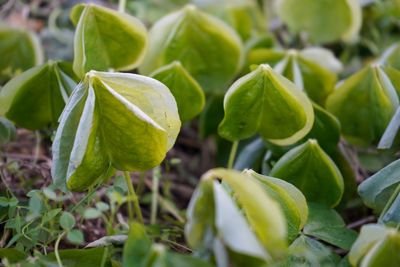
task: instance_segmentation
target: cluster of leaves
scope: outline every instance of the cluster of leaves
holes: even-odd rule
[[[396,252],[400,245],[400,196],[399,161],[395,161],[361,183],[357,190],[364,203],[380,215],[377,224],[363,225],[360,234],[348,228],[340,214],[356,191],[355,174],[345,145],[386,149],[393,154],[399,146],[400,112],[400,45],[379,48],[372,60],[361,54],[347,55],[368,39],[361,26],[381,28],[380,7],[399,25],[399,16],[390,13],[398,2],[385,5],[348,0],[278,0],[272,5],[267,1],[235,1],[229,4],[198,1],[184,6],[153,21],[149,31],[139,19],[124,12],[124,1],[120,1],[120,11],[92,4],[78,4],[71,9],[70,18],[75,28],[73,62],[51,61],[42,64],[42,53],[36,37],[28,31],[8,27],[0,28],[0,55],[7,55],[1,66],[0,80],[13,77],[0,91],[0,143],[15,139],[16,131],[12,123],[31,130],[39,130],[50,125],[56,129],[52,150],[52,187],[29,191],[27,203],[20,202],[9,190],[0,200],[5,227],[14,234],[0,254],[6,264],[20,263],[27,266],[84,265],[82,258],[91,266],[301,266],[395,266],[400,260]],[[199,115],[199,133],[204,137],[214,135],[221,155],[227,140],[233,142],[227,168],[212,169],[202,176],[188,207],[184,234],[193,254],[185,255],[170,251],[163,245],[152,241],[143,223],[138,197],[130,183],[129,171],[142,172],[153,169],[156,182],[160,164],[175,143],[183,122],[189,122]],[[100,218],[106,226],[108,236],[83,250],[59,250],[58,246],[64,235],[73,245],[85,243],[81,227],[84,220]],[[96,207],[81,208],[82,203],[95,197],[96,190],[113,176],[116,170],[125,171],[125,176],[117,176],[107,191],[108,203],[97,201]],[[62,207],[62,201],[67,200],[71,191],[88,191],[87,195],[74,207]],[[116,213],[124,203],[128,206],[130,224],[115,221]],[[267,15],[280,21],[273,35],[267,31]],[[363,61],[363,66],[347,73],[353,57]],[[152,217],[156,212],[158,188],[153,184]],[[334,247],[350,253],[345,258],[337,254]],[[54,252],[48,254],[45,249],[54,242]],[[400,30],[396,27],[388,35],[396,36]],[[133,207],[139,223],[133,221]],[[118,72],[135,70],[140,74]],[[331,46],[340,60],[327,47]],[[125,178],[125,186],[118,185]],[[81,219],[77,223],[75,211]]]

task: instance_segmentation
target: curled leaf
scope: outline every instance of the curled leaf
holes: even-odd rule
[[[338,168],[329,156],[323,151],[315,140],[311,139],[305,143],[292,149],[288,152],[275,164],[270,173],[271,176],[283,179],[295,185],[305,196],[307,201],[325,204],[331,207],[335,207],[340,202],[344,189],[344,185],[342,176]]]
[[[137,19],[127,14],[93,4],[79,4],[74,7],[71,12],[71,19],[76,27],[74,39],[74,57],[73,68],[75,72],[79,77],[83,77],[85,73],[91,70],[106,71],[113,69],[117,71],[122,70],[130,70],[138,66],[142,61],[145,55],[148,44],[147,32],[143,24]]]
[[[236,81],[230,88],[225,96],[224,102],[225,116],[219,127],[218,131],[221,136],[232,141],[243,139],[258,133],[266,140],[279,145],[289,145],[298,141],[302,138],[311,130],[314,119],[314,115],[311,103],[305,94],[300,91],[294,84],[276,72],[269,65],[260,65],[257,69]]]
[[[176,60],[181,62],[184,67],[199,83],[205,92],[222,91],[238,72],[241,66],[242,60],[242,44],[239,36],[227,25],[222,21],[200,11],[194,5],[187,5],[181,9],[170,14],[164,17],[154,24],[149,33],[150,45],[148,53],[139,69],[140,73],[148,75],[157,69],[170,63]]]
[[[65,183],[70,190],[77,191],[85,190],[94,183],[107,170],[110,162],[118,170],[135,171],[145,171],[158,165],[164,158],[166,153],[173,145],[180,129],[180,122],[175,100],[166,86],[151,78],[133,74],[107,73],[91,71],[86,75],[84,81],[77,86],[60,118],[60,124],[53,145],[53,158],[52,175],[57,185],[65,188]]]
[[[347,79],[341,84],[336,89],[329,97],[326,104],[327,109],[335,115],[341,123],[343,136],[351,143],[359,145],[367,145],[380,139],[396,110],[399,106],[398,92],[400,92],[400,72],[390,67],[383,67],[376,65],[370,65]]]
[[[39,40],[35,33],[26,30],[8,27],[4,25],[0,25],[0,59],[1,57],[0,66],[0,84],[28,69],[43,63],[43,51]]]
[[[289,242],[295,239],[299,232],[305,225],[307,221],[308,215],[308,208],[306,200],[303,194],[296,187],[289,183],[283,180],[271,177],[258,174],[252,170],[245,170],[244,174],[251,176],[261,183],[263,187],[269,195],[271,197],[279,203],[282,210],[285,216],[287,224],[288,232],[288,238]]]
[[[32,130],[39,130],[51,124],[57,124],[58,119],[67,101],[69,96],[76,85],[77,79],[72,70],[71,64],[67,62],[54,61],[50,61],[46,63],[28,70],[9,81],[0,91],[0,114],[14,122],[19,126]]]
[[[182,65],[179,61],[175,61],[170,64],[160,68],[155,71],[151,75],[154,79],[158,80],[164,84],[168,87],[175,98],[178,108],[179,115],[182,122],[188,121],[192,119],[200,113],[204,106],[205,102],[205,97],[203,92],[200,86]]]

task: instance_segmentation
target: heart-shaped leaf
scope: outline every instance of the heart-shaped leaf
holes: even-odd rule
[[[19,126],[32,130],[39,130],[51,124],[57,124],[58,119],[68,99],[76,84],[77,79],[72,70],[71,64],[67,62],[54,61],[50,61],[42,65],[30,69],[19,75],[7,83],[0,91],[0,114],[6,117],[10,120],[14,122]]]
[[[314,115],[311,103],[305,94],[300,91],[294,84],[276,72],[268,65],[260,65],[257,69],[236,81],[230,88],[225,96],[224,102],[225,116],[218,129],[220,135],[225,138],[231,141],[240,140],[258,133],[266,140],[279,145],[289,145],[298,141],[302,138],[311,130],[314,119]]]
[[[400,90],[400,72],[390,67],[383,67],[376,65],[370,65],[347,79],[341,84],[337,88],[329,97],[326,104],[327,109],[335,115],[341,123],[343,136],[351,143],[358,145],[367,145],[380,139],[396,110],[399,106],[399,100],[397,94]]]
[[[145,171],[158,165],[164,158],[166,153],[173,145],[180,129],[180,121],[175,100],[166,86],[154,79],[134,74],[112,73],[107,73],[91,71],[87,73],[84,81],[77,86],[60,118],[60,124],[53,145],[53,158],[52,175],[56,184],[65,189],[65,183],[70,190],[77,191],[85,190],[94,183],[107,170],[110,162],[118,170],[137,171]]]
[[[21,29],[13,28],[4,25],[0,25],[0,59],[1,57],[0,66],[0,84],[28,69],[43,63],[43,52],[38,37],[32,32]]]
[[[170,64],[160,68],[150,75],[151,77],[158,80],[164,84],[168,87],[175,98],[178,108],[179,115],[182,122],[188,121],[192,119],[200,113],[204,106],[205,102],[205,97],[203,92],[200,86],[194,79],[186,70],[179,61],[175,61]]]
[[[283,180],[271,177],[258,174],[252,170],[245,170],[243,174],[250,175],[259,181],[270,196],[279,203],[282,210],[286,218],[288,230],[288,238],[289,242],[293,241],[297,236],[299,232],[305,225],[307,221],[308,213],[308,208],[306,200],[303,194],[296,187],[289,183]]]
[[[358,0],[327,0],[323,1],[317,0],[305,0],[301,1],[293,0],[279,0],[277,3],[277,10],[280,17],[288,26],[291,31],[295,33],[302,32],[306,32],[312,41],[318,43],[326,43],[336,41],[340,39],[347,41],[354,39],[358,33],[361,27],[361,7]]]
[[[0,146],[6,142],[15,140],[17,136],[17,131],[14,125],[6,119],[2,117],[0,117]]]
[[[205,92],[223,91],[227,85],[234,77],[240,69],[242,61],[242,44],[239,36],[227,25],[222,21],[200,11],[194,5],[187,5],[181,9],[170,14],[164,17],[154,24],[149,33],[150,45],[148,53],[139,69],[140,73],[148,75],[157,69],[170,63],[176,60],[181,62],[185,68],[199,83]]]
[[[396,160],[367,179],[360,184],[358,188],[358,192],[361,197],[366,205],[378,211],[382,211],[398,185],[400,182],[400,160]]]
[[[76,27],[74,39],[74,57],[73,68],[75,72],[79,77],[83,77],[85,73],[91,70],[106,71],[112,69],[117,71],[122,70],[130,70],[138,66],[142,61],[145,55],[148,45],[148,39],[147,32],[143,24],[137,19],[125,13],[116,11],[93,4],[79,4],[74,7],[71,12],[71,19]]]
[[[399,261],[400,263],[400,255],[398,252],[400,248],[400,234],[395,228],[386,228],[385,226],[377,224],[369,224],[362,227],[359,237],[353,245],[349,254],[349,261],[354,266],[372,267],[383,266],[396,266]]]
[[[291,183],[301,190],[308,202],[315,202],[327,205],[331,207],[335,207],[340,202],[344,188],[342,175],[337,167],[330,157],[323,151],[315,140],[311,139],[305,143],[292,149],[279,159],[279,161],[275,164],[270,173],[271,176],[283,179]]]

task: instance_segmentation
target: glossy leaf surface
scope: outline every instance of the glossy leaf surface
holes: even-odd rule
[[[0,66],[0,82],[2,83],[28,69],[43,63],[43,51],[38,37],[32,32],[21,29],[18,29],[0,25],[0,59],[1,57]]]
[[[309,215],[307,223],[303,230],[304,234],[313,236],[318,238],[328,243],[339,247],[346,250],[349,250],[356,239],[358,234],[353,230],[346,228],[345,222],[338,213],[334,210],[326,206],[315,203],[309,203]]]
[[[6,142],[15,140],[17,136],[17,131],[14,125],[6,119],[2,117],[0,117],[0,146]]]
[[[336,41],[340,39],[348,41],[355,37],[360,29],[361,25],[361,7],[358,0],[324,0],[326,1],[314,0],[299,1],[293,0],[279,0],[277,4],[278,12],[280,17],[288,26],[291,31],[295,33],[302,32],[306,32],[312,41],[318,43],[324,43]]]
[[[396,160],[373,175],[366,180],[361,183],[358,188],[358,192],[365,204],[370,207],[379,211],[382,211],[387,202],[391,196],[394,192],[400,181],[400,160]]]
[[[154,24],[149,33],[150,45],[148,53],[139,69],[140,73],[148,75],[157,69],[174,61],[180,61],[185,68],[201,86],[205,92],[209,92],[224,91],[226,86],[234,77],[238,72],[241,66],[242,58],[242,44],[239,36],[230,27],[220,20],[200,11],[192,5],[187,6],[164,17]]]
[[[252,135],[258,133],[266,140],[279,145],[289,145],[298,141],[303,137],[311,130],[314,119],[314,115],[311,104],[306,95],[299,90],[294,84],[273,70],[267,65],[260,65],[257,69],[236,81],[230,88],[225,96],[224,102],[225,116],[218,129],[220,135],[225,138],[232,141],[243,139]],[[242,112],[246,109],[246,113]]]
[[[64,188],[66,183],[70,190],[81,191],[86,189],[95,182],[108,168],[110,163],[119,170],[138,171],[145,171],[158,165],[164,158],[166,153],[173,145],[180,129],[180,122],[175,100],[166,86],[151,78],[133,74],[107,73],[91,71],[86,76],[83,82],[77,86],[60,118],[60,124],[53,145],[53,159],[52,176],[57,185]]]
[[[379,60],[381,63],[394,68],[398,70],[400,70],[400,43],[396,43],[391,46],[384,52]]]
[[[91,70],[106,71],[112,69],[117,71],[122,70],[130,70],[138,66],[143,59],[147,50],[148,42],[147,32],[143,24],[137,19],[125,13],[115,11],[107,8],[92,4],[85,5],[80,3],[74,7],[71,12],[71,19],[76,27],[74,39],[74,57],[73,68],[75,72],[79,77],[83,77],[85,73]]]
[[[151,74],[151,77],[161,82],[167,86],[170,90],[174,97],[177,103],[179,115],[182,122],[188,121],[192,119],[200,113],[203,108],[205,104],[205,97],[203,92],[200,86],[181,64],[180,62],[175,61],[170,64],[166,66],[162,67]]]
[[[76,85],[77,77],[73,74],[71,63],[58,61],[54,62],[50,61],[42,65],[30,69],[19,75],[7,83],[0,91],[0,114],[14,122],[19,126],[32,130],[39,130],[51,124],[57,124],[58,119],[71,93]]]
[[[350,77],[337,87],[337,88],[329,97],[326,104],[327,109],[335,115],[341,123],[343,136],[350,142],[357,145],[367,145],[380,139],[395,112],[399,105],[399,100],[397,94],[400,89],[400,72],[388,67],[372,66],[368,66]]]
[[[396,138],[398,135],[400,127],[400,107],[398,107],[396,111],[381,138],[378,145],[378,149],[389,149],[394,145]]]
[[[338,168],[329,156],[323,151],[315,140],[311,139],[303,144],[294,148],[281,157],[277,163],[275,164],[270,173],[271,176],[283,179],[291,183],[301,190],[308,202],[315,202],[327,205],[331,207],[335,207],[341,199],[344,189],[343,178]]]
[[[308,215],[308,208],[306,200],[304,196],[296,187],[289,183],[283,180],[261,175],[251,170],[246,170],[243,174],[249,175],[253,177],[258,180],[269,195],[271,197],[279,203],[281,208],[284,213],[287,223],[288,234],[288,238],[289,242],[295,239],[299,232],[305,225],[307,221]]]

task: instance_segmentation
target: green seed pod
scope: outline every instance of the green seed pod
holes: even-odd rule
[[[69,62],[50,61],[42,65],[30,69],[14,78],[3,87],[0,92],[0,115],[4,116],[19,126],[25,128],[32,130],[37,130],[42,129],[50,124],[57,124],[58,119],[67,101],[69,96],[76,85],[77,78],[72,70],[72,66]]]
[[[170,64],[166,66],[162,67],[151,74],[151,77],[161,82],[167,86],[170,90],[176,100],[181,121],[183,122],[188,121],[192,119],[200,113],[204,106],[205,102],[205,97],[203,92],[200,86],[181,64],[179,61],[175,61]]]
[[[306,32],[312,41],[318,43],[326,43],[340,40],[350,41],[356,37],[361,27],[362,18],[361,10],[361,6],[358,0],[305,0],[301,1],[293,0],[279,0],[277,3],[277,10],[280,17],[288,26],[293,33]]]
[[[28,69],[43,63],[43,52],[39,40],[36,35],[32,32],[21,29],[12,28],[4,25],[0,25],[0,84]]]
[[[130,70],[136,67],[142,62],[148,47],[148,39],[147,32],[143,24],[137,19],[127,14],[92,4],[79,4],[74,7],[71,12],[71,20],[76,27],[74,39],[74,57],[73,68],[75,72],[79,77],[83,77],[89,70],[107,71],[111,69],[118,71],[123,70]]]
[[[311,130],[314,120],[314,115],[312,105],[306,95],[291,82],[276,72],[269,65],[260,65],[257,69],[239,79],[233,84],[225,95],[224,104],[225,116],[219,127],[218,131],[221,136],[231,141],[235,141],[249,137],[256,133],[258,133],[266,140],[279,145],[289,145],[298,141],[302,138]]]
[[[292,149],[279,159],[279,161],[275,164],[270,173],[271,176],[283,179],[297,187],[305,196],[307,201],[325,204],[331,207],[334,207],[339,204],[344,191],[344,185],[343,178],[338,168],[329,156],[323,151],[315,140],[311,139],[305,143]]]
[[[306,199],[299,189],[284,180],[262,175],[257,173],[252,170],[245,170],[243,173],[251,176],[261,183],[261,184],[268,194],[271,197],[280,204],[280,206],[286,218],[288,233],[288,239],[291,243],[296,237],[300,231],[305,225],[307,221],[308,215],[308,208],[307,204]]]
[[[400,92],[400,72],[390,67],[384,67],[376,65],[370,65],[350,77],[337,87],[337,89],[328,97],[326,105],[327,109],[337,117],[341,124],[343,136],[351,143],[358,145],[368,145],[379,140],[386,128],[399,105],[398,93]]]
[[[242,44],[239,36],[227,25],[222,21],[200,11],[194,5],[188,5],[183,8],[164,17],[154,24],[149,33],[150,45],[149,50],[142,65],[138,68],[141,74],[148,75],[157,69],[174,61],[180,61],[184,67],[199,83],[205,92],[223,91],[228,84],[240,70],[242,59]]]
[[[180,122],[175,99],[165,85],[151,78],[133,74],[92,72],[87,73],[83,82],[77,86],[60,118],[60,124],[53,145],[53,158],[52,175],[56,185],[64,189],[66,184],[71,191],[82,191],[94,184],[103,173],[107,170],[110,163],[117,169],[127,171],[146,171],[158,165],[164,159],[166,152],[172,148],[180,129]]]

